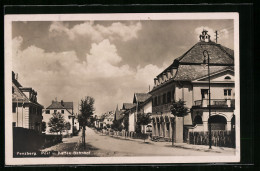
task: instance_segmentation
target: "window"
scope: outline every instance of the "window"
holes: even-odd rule
[[[202,99],[207,99],[208,97],[208,89],[201,89],[201,93]]]
[[[14,92],[14,87],[12,87],[12,95]]]
[[[172,99],[174,102],[175,98],[174,100],[175,89],[173,89],[172,92]]]
[[[166,104],[166,94],[163,94],[163,104]]]
[[[231,93],[232,89],[224,89],[224,97],[227,98],[231,98]]]
[[[12,112],[15,113],[16,113],[16,105],[13,104],[12,107]]]
[[[162,103],[162,101],[163,95],[159,95],[161,96],[158,96],[159,100],[159,105],[163,104]]]
[[[231,79],[231,77],[229,76],[227,76],[223,79]]]
[[[57,113],[57,110],[54,110],[54,113]]]
[[[167,103],[170,103],[171,101],[171,92],[168,92],[167,95]]]
[[[15,127],[16,127],[16,122],[12,122],[12,126]]]
[[[64,114],[64,110],[61,110],[61,113]]]
[[[46,114],[50,114],[50,110],[46,110],[45,112]]]

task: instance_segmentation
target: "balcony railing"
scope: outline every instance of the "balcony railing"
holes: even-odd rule
[[[157,106],[153,106],[152,111],[153,113],[158,112],[166,112],[170,111],[170,108],[171,104],[169,103],[170,104],[165,104]]]
[[[211,103],[210,103],[212,107],[235,107],[235,100],[233,99],[211,99]],[[200,100],[196,100],[194,103],[194,106],[203,107],[208,107],[209,105],[209,99],[204,99]]]

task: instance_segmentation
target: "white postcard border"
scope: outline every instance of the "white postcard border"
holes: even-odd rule
[[[6,165],[35,165],[58,164],[134,164],[149,163],[153,164],[160,163],[215,163],[240,162],[240,91],[239,48],[239,13],[227,13],[130,13],[89,14],[40,14],[18,15],[5,15],[5,25],[4,29],[5,41],[5,55],[4,59],[5,63],[5,161]],[[45,158],[42,157],[38,158],[13,158],[12,135],[12,116],[10,115],[12,107],[12,97],[11,90],[12,78],[11,74],[12,68],[12,21],[70,21],[101,20],[208,20],[217,19],[234,19],[234,48],[235,70],[235,82],[236,106],[235,110],[236,116],[236,152],[234,156],[177,156],[131,157],[63,157],[55,158],[51,157]]]

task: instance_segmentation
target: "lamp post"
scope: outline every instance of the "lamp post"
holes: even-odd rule
[[[210,61],[209,54],[207,50],[204,50],[203,53],[204,58],[203,63],[205,66],[206,62],[206,56],[208,59],[208,63],[207,61],[208,67],[208,79],[209,93],[208,98],[209,96],[209,106],[208,104],[209,112],[209,120],[211,116],[211,99],[210,84],[210,66],[209,68]],[[212,123],[208,122],[209,126],[208,124],[209,132],[209,149],[213,148],[211,147],[212,145],[211,128],[211,124]]]

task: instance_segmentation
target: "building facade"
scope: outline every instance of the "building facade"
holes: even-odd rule
[[[22,86],[18,81],[17,77],[13,71],[12,73],[12,103],[13,127],[21,127],[29,129],[32,129],[40,133],[41,133],[42,129],[42,112],[43,106],[37,102],[37,92],[31,88],[29,87],[22,87]]]
[[[152,106],[151,95],[147,93],[134,93],[133,101],[134,102],[128,105],[129,106],[125,112],[126,117],[128,117],[128,131],[131,132],[135,132],[136,130],[137,114],[142,113],[149,114],[147,113],[152,113]],[[123,108],[127,108],[125,107],[123,106]]]
[[[106,113],[103,121],[103,125],[107,127],[112,125],[115,117],[115,112],[114,111],[110,111]]]
[[[187,136],[187,131],[208,131],[208,122],[212,123],[212,130],[231,130],[232,124],[232,117],[234,123],[234,104],[235,100],[234,87],[234,52],[230,49],[211,41],[209,36],[204,29],[200,37],[200,41],[180,57],[174,60],[172,64],[168,67],[154,79],[154,88],[149,92],[152,96],[153,136],[171,140],[172,134],[175,142],[182,142]],[[184,101],[189,109],[188,115],[184,117],[177,117],[171,114],[170,108],[172,103],[177,101],[180,99]],[[211,101],[210,106],[212,110],[210,117],[209,115],[209,84],[211,89]],[[207,51],[209,55],[209,59],[205,56],[204,51]],[[206,65],[205,64],[209,65],[210,71]]]
[[[50,132],[50,128],[48,125],[48,123],[50,119],[51,118],[53,113],[61,113],[63,116],[66,124],[68,121],[70,124],[71,125],[69,130],[63,130],[63,134],[67,134],[65,133],[72,134],[73,132],[73,128],[74,126],[78,127],[79,124],[75,118],[73,111],[73,102],[64,102],[62,99],[59,103],[57,100],[53,100],[51,105],[50,105],[44,110],[43,115],[43,122],[47,123],[46,124],[46,129],[45,133],[48,134],[54,134]]]

